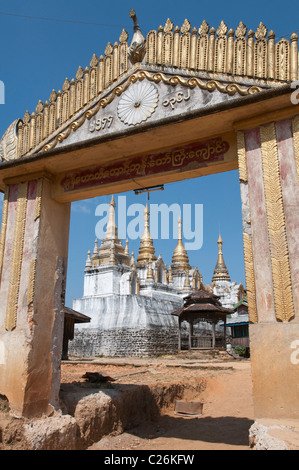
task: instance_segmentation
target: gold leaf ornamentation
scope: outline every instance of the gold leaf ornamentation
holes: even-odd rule
[[[119,43],[122,44],[126,43],[128,41],[129,35],[125,29],[123,29],[121,34],[119,38]]]
[[[30,269],[28,285],[27,300],[27,306],[29,306],[32,302],[33,304],[34,296],[35,279],[36,273],[36,264],[37,260],[36,258],[32,260],[30,264]]]
[[[97,67],[97,66],[99,62],[98,58],[97,58],[96,54],[93,54],[92,58],[90,62],[90,67],[93,68]]]
[[[205,21],[207,20],[204,20],[201,25],[199,29],[198,30],[198,34],[201,35],[208,34],[209,30],[209,24]]]
[[[36,113],[39,114],[43,112],[44,108],[44,106],[41,100],[40,99],[36,107]]]
[[[191,28],[191,25],[189,21],[187,20],[189,19],[185,19],[185,20],[181,28],[181,33],[184,34],[190,32]]]
[[[22,261],[24,240],[26,218],[27,198],[28,182],[19,184],[17,207],[15,224],[12,257],[11,263],[12,263],[9,288],[8,293],[8,299],[6,315],[6,321],[5,326],[7,331],[11,331],[16,327],[20,282]]]
[[[36,220],[40,217],[41,205],[42,192],[43,184],[43,179],[39,179],[37,183],[37,188],[35,204],[35,211],[34,220]]]
[[[241,21],[238,26],[235,32],[235,34],[236,38],[245,37],[245,36],[247,32],[247,28],[242,21]]]
[[[82,67],[80,66],[79,65],[76,75],[76,79],[79,80],[83,79],[84,75],[84,72]]]
[[[63,84],[62,89],[64,93],[66,91],[69,90],[70,86],[70,82],[68,78],[66,78]]]
[[[247,182],[248,180],[247,169],[246,154],[245,141],[244,132],[238,130],[237,135],[238,159],[239,173],[239,180],[242,181]]]
[[[54,103],[55,102],[57,98],[57,94],[55,90],[53,89],[49,98],[49,102],[52,103]]]
[[[7,226],[8,214],[8,206],[9,190],[9,186],[5,186],[5,192],[4,196],[2,214],[2,220],[0,238],[0,278],[1,278],[4,256],[5,243]]]
[[[226,24],[225,24],[223,20],[222,20],[216,32],[216,33],[218,37],[225,36],[228,30],[228,28]]]
[[[269,241],[271,257],[273,285],[274,299],[276,316],[277,320],[284,322],[289,322],[294,315],[294,308],[288,247],[281,185],[277,143],[274,123],[267,126],[262,126],[260,130],[261,142],[263,172],[266,206],[268,227]]]
[[[105,50],[105,55],[106,57],[110,57],[112,55],[113,51],[113,47],[111,43],[109,41],[108,43]]]
[[[27,110],[25,113],[24,117],[23,118],[23,122],[24,124],[28,124],[29,123],[31,118],[30,115],[29,111]]]
[[[172,21],[168,18],[165,24],[164,29],[164,33],[169,33],[173,31],[174,23],[173,25]]]
[[[249,319],[250,323],[258,323],[258,318],[256,300],[256,290],[254,270],[253,251],[252,246],[252,242],[251,238],[248,233],[244,232],[243,235],[244,257],[245,270],[246,286],[248,306]]]
[[[255,36],[257,40],[261,40],[266,38],[267,32],[268,31],[265,25],[261,22],[260,23],[255,34]]]
[[[299,115],[295,117],[292,122],[293,130],[293,137],[295,153],[296,163],[298,180],[299,183]]]

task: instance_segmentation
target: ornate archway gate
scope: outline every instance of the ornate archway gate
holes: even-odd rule
[[[108,43],[104,57],[93,56],[89,67],[79,68],[75,80],[65,80],[61,91],[53,91],[48,102],[39,102],[35,112],[12,124],[1,140],[0,187],[5,194],[0,244],[0,394],[7,396],[14,414],[22,416],[39,416],[58,406],[64,301],[70,208],[71,201],[165,183],[239,168],[242,204],[246,280],[249,308],[255,414],[257,418],[299,418],[298,376],[299,372],[299,247],[297,239],[299,219],[299,108],[290,101],[294,90],[290,84],[298,79],[298,49],[297,36],[275,43],[275,34],[261,24],[255,33],[240,23],[236,31],[229,30],[222,21],[217,31],[203,22],[198,31],[186,20],[181,28],[174,28],[170,20],[156,31],[151,31],[144,40],[133,14],[135,33],[130,48],[127,33],[123,31],[118,45]]]

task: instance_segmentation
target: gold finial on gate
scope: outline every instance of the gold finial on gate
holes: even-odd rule
[[[128,54],[130,60],[132,64],[134,64],[138,62],[142,62],[146,52],[146,48],[145,45],[146,41],[142,33],[138,23],[137,17],[135,11],[131,8],[129,16],[133,19],[134,25],[134,34],[133,36],[131,45],[129,49]]]

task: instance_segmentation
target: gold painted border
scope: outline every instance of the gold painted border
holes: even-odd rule
[[[31,262],[30,266],[30,270],[28,286],[27,299],[27,305],[30,306],[33,302],[34,298],[35,284],[36,270],[37,258],[34,258]],[[42,195],[43,185],[43,179],[39,179],[37,183],[37,189],[36,193],[35,206],[34,221],[35,221],[40,218],[41,208]]]
[[[293,132],[293,137],[295,153],[296,164],[298,180],[299,182],[299,115],[295,117],[292,122]]]
[[[35,207],[35,211],[34,220],[36,220],[40,217],[41,205],[42,195],[43,183],[43,179],[39,179],[37,183],[37,189]]]
[[[247,182],[248,180],[247,167],[246,156],[245,139],[244,132],[238,130],[237,134],[237,138],[238,158],[239,176],[239,180],[242,181]]]
[[[258,319],[256,299],[256,289],[254,269],[253,251],[252,244],[252,240],[248,233],[243,232],[244,259],[245,269],[246,287],[248,306],[249,319],[250,323],[257,323]]]
[[[23,250],[26,220],[28,185],[28,182],[20,183],[18,190],[18,196],[16,217],[14,235],[12,258],[12,269],[10,277],[10,282],[8,294],[8,301],[6,315],[6,330],[11,331],[16,327],[17,319],[18,302],[20,283]]]
[[[2,271],[4,258],[5,244],[7,227],[8,215],[8,207],[9,191],[9,187],[8,184],[5,188],[4,198],[3,202],[2,221],[1,227],[0,242],[0,281],[1,279]]]
[[[263,173],[267,218],[269,242],[270,248],[272,269],[273,287],[276,316],[277,320],[284,322],[290,321],[294,316],[294,307],[288,247],[283,204],[279,165],[277,141],[276,137],[275,124],[271,124],[260,128]]]
[[[132,83],[146,79],[155,83],[163,82],[165,84],[175,86],[179,84],[185,87],[193,89],[197,87],[211,92],[217,90],[231,96],[237,93],[243,96],[254,94],[263,90],[255,85],[245,87],[235,83],[224,84],[216,80],[211,80],[205,81],[195,77],[191,77],[186,79],[178,75],[169,77],[162,73],[153,73],[146,71],[140,71],[131,75],[124,84],[116,87],[109,96],[100,100],[94,108],[85,112],[82,117],[75,121],[64,131],[57,135],[53,142],[47,144],[42,148],[42,152],[54,149],[59,142],[63,142],[71,133],[81,127],[87,119],[91,119],[101,108],[104,108],[114,100],[116,96],[120,96]]]
[[[33,304],[34,294],[35,284],[36,268],[37,258],[36,258],[32,260],[30,266],[30,270],[28,286],[27,301],[27,306],[29,306],[32,302]]]

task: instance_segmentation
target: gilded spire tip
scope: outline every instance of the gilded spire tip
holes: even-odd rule
[[[223,241],[220,233],[219,232],[219,237],[217,242],[218,244],[218,256],[217,263],[215,267],[213,275],[212,282],[217,281],[231,281],[228,270],[226,266],[224,261],[222,249]]]

